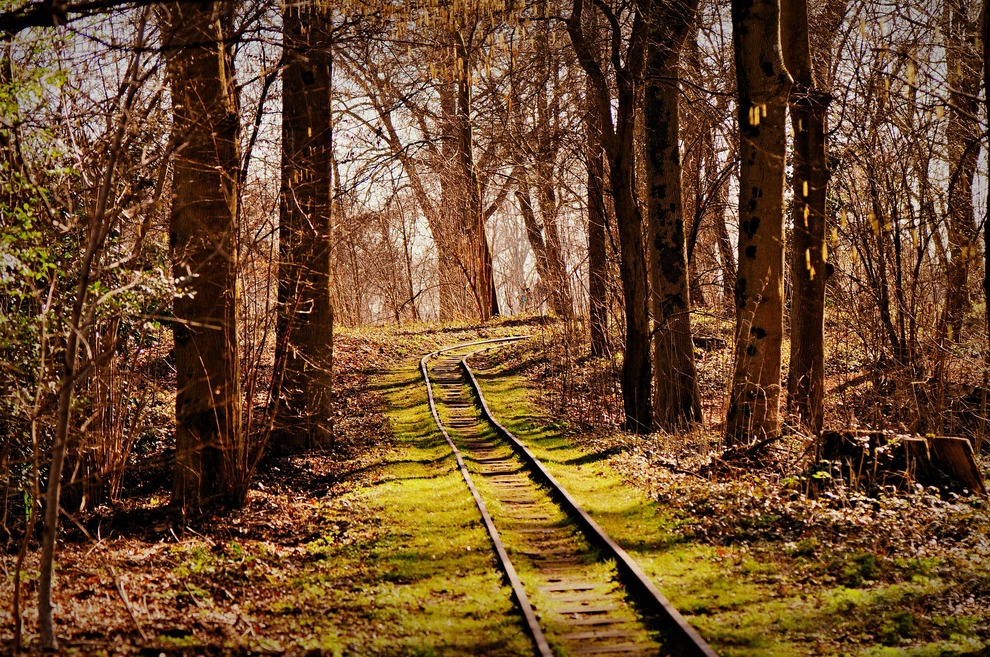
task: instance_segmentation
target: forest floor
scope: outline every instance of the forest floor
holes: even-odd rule
[[[65,654],[210,655],[532,655],[463,482],[428,414],[417,365],[421,355],[438,347],[481,337],[533,331],[536,338],[477,360],[480,379],[495,413],[536,451],[555,475],[643,565],[664,592],[722,655],[990,655],[990,512],[981,499],[921,487],[869,496],[834,485],[818,496],[807,496],[807,439],[780,440],[758,463],[720,462],[717,422],[687,436],[633,437],[607,427],[616,407],[615,361],[583,358],[560,325],[502,323],[481,327],[341,331],[336,338],[337,440],[333,453],[268,460],[260,470],[244,508],[183,529],[169,520],[165,487],[68,519],[59,548],[56,593],[58,631]],[[701,354],[702,383],[710,413],[725,400],[716,383],[730,348],[717,345]],[[10,651],[12,586],[16,550],[0,554],[0,643]],[[38,552],[32,550],[24,564],[26,644],[37,650],[35,603]]]

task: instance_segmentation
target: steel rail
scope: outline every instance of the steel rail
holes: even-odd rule
[[[545,483],[553,496],[579,520],[587,535],[615,561],[618,571],[625,581],[640,593],[638,600],[649,614],[662,624],[666,630],[674,632],[677,636],[664,636],[662,645],[674,655],[682,655],[686,657],[719,657],[716,653],[658,589],[632,557],[607,534],[590,515],[557,481],[526,445],[496,420],[467,361],[468,356],[464,356],[460,363],[479,402],[484,416],[495,428],[497,432],[509,441],[523,458]]]
[[[420,362],[420,368],[425,381],[431,413],[438,428],[452,450],[461,473],[476,503],[503,570],[509,582],[518,605],[524,617],[532,639],[541,657],[554,657],[554,653],[550,647],[519,577],[508,555],[507,551],[491,516],[475,485],[461,454],[440,419],[436,405],[427,365],[429,359],[445,352],[477,345],[515,341],[526,338],[530,336],[513,336],[506,338],[498,338],[462,344],[438,350],[425,355]]]

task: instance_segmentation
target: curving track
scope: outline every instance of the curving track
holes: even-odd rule
[[[424,356],[420,363],[433,417],[452,449],[460,469],[477,504],[536,649],[541,657],[560,655],[675,655],[715,657],[716,653],[693,630],[621,547],[616,544],[555,480],[525,445],[494,419],[466,360],[468,355],[528,336],[517,336],[460,344]]]

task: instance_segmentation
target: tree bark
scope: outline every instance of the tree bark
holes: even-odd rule
[[[542,225],[536,214],[528,182],[528,177],[523,167],[518,167],[517,172],[518,179],[515,195],[520,210],[529,244],[535,258],[537,273],[546,291],[546,298],[553,313],[560,318],[569,318],[571,314],[571,298],[567,276],[559,245],[559,235],[554,227],[548,228],[546,213],[540,212],[544,219]]]
[[[235,218],[238,195],[236,184],[238,165],[238,114],[231,64],[223,42],[220,16],[215,2],[189,3],[171,2],[161,6],[160,17],[173,110],[173,136],[174,144],[170,242],[176,288],[173,330],[178,392],[176,399],[176,463],[172,505],[187,515],[195,515],[213,503],[238,504],[244,500],[238,474],[231,466],[246,449],[242,433],[239,364],[236,330],[237,311]]]
[[[979,73],[982,68],[977,43],[979,34],[978,17],[970,14],[976,7],[966,0],[947,0],[945,6],[945,25],[944,34],[949,93],[946,133],[949,171],[948,212],[949,262],[947,266],[947,286],[945,330],[949,331],[951,341],[959,341],[964,319],[971,306],[969,291],[970,269],[978,258],[976,244],[978,239],[972,195],[976,175],[981,135],[977,118],[979,106]]]
[[[544,280],[549,288],[548,294],[554,314],[560,318],[569,318],[572,314],[572,299],[566,263],[564,258],[557,218],[558,210],[551,174],[547,169],[552,169],[552,163],[538,161],[535,168],[537,175],[537,195],[539,202],[544,240],[547,270]]]
[[[789,106],[794,135],[791,274],[791,356],[787,382],[789,407],[800,423],[814,434],[820,433],[823,422],[824,374],[824,312],[827,274],[826,215],[827,187],[830,175],[827,162],[826,125],[829,96],[816,82],[810,50],[807,0],[781,0],[782,45],[786,66],[796,82],[790,91]]]
[[[711,214],[711,221],[716,233],[716,240],[720,261],[724,301],[728,303],[734,299],[734,287],[737,274],[736,260],[731,239],[726,222],[726,214],[728,206],[730,178],[728,167],[735,169],[735,150],[731,149],[727,155],[724,164],[719,159],[710,138],[706,138],[705,173],[706,185],[712,195],[712,199],[707,208],[707,212]]]
[[[547,285],[551,282],[546,246],[541,228],[537,219],[533,204],[528,181],[528,175],[523,167],[518,167],[517,172],[517,188],[515,194],[522,218],[527,238],[535,259],[537,274]]]
[[[733,0],[731,7],[734,53],[739,99],[737,110],[740,138],[739,216],[738,269],[735,294],[737,316],[735,365],[726,428],[726,443],[732,445],[778,434],[781,379],[781,347],[783,327],[783,203],[786,102],[791,82],[782,60],[780,49],[780,0]]]
[[[438,247],[438,258],[440,293],[440,316],[442,321],[471,315],[470,291],[473,287],[471,263],[467,259],[464,244],[468,237],[462,222],[464,211],[464,182],[458,160],[460,137],[460,130],[457,104],[458,90],[457,80],[441,80],[439,86],[441,144],[437,167],[440,173],[440,205],[435,229],[431,223],[431,230]],[[456,58],[448,58],[447,63],[450,67],[456,66]]]
[[[536,107],[536,149],[534,167],[536,194],[540,210],[547,261],[547,278],[543,279],[547,285],[547,291],[554,314],[560,318],[570,318],[572,314],[572,298],[568,274],[558,222],[559,209],[554,184],[554,173],[559,147],[555,131],[559,122],[559,98],[554,98],[552,104],[548,98],[548,89],[556,90],[557,70],[557,61],[549,50],[549,38],[537,38],[535,53],[539,73],[536,83],[535,103]]]
[[[638,11],[633,18],[625,53],[621,52],[622,37],[618,16],[608,15],[612,35],[610,59],[615,74],[617,97],[614,123],[608,82],[586,39],[581,17],[586,0],[574,0],[572,13],[568,21],[568,31],[580,62],[594,88],[598,110],[597,119],[608,161],[620,245],[620,275],[622,284],[626,328],[625,347],[621,379],[626,430],[638,433],[649,433],[653,428],[653,413],[651,401],[651,371],[647,275],[642,222],[635,186],[635,161],[634,136],[636,102],[642,78],[646,40],[646,24]]]
[[[606,230],[607,212],[605,200],[602,129],[600,124],[602,112],[598,104],[598,96],[589,76],[585,88],[585,111],[583,119],[586,132],[587,203],[590,347],[592,357],[602,357],[608,353],[608,271]],[[588,46],[594,59],[598,61],[600,57],[594,34],[597,30],[597,21],[588,20],[588,31],[592,33]]]
[[[483,322],[500,314],[494,281],[493,261],[485,227],[486,223],[481,200],[481,188],[474,155],[473,127],[471,122],[472,100],[472,76],[469,45],[463,32],[459,30],[454,33],[456,85],[455,123],[457,135],[456,160],[458,164],[460,219],[460,224],[463,248],[463,261],[468,270],[468,276],[478,315]]]
[[[278,277],[279,307],[276,371],[282,374],[278,399],[274,451],[294,454],[312,448],[328,448],[332,441],[332,396],[333,312],[331,304],[330,248],[331,244],[332,136],[330,105],[332,63],[329,40],[329,15],[318,4],[308,3],[287,5],[283,11],[283,42],[285,63],[282,74],[282,148],[279,241],[281,258]]]
[[[680,0],[663,4],[649,0],[644,4],[647,11],[651,38],[646,62],[644,115],[647,143],[648,220],[651,294],[654,322],[653,345],[654,391],[654,415],[660,429],[674,432],[700,421],[702,416],[700,395],[696,379],[693,341],[690,318],[690,288],[681,181],[682,172],[679,141],[679,98],[680,52],[697,8],[696,0]]]
[[[984,222],[984,279],[983,283],[984,291],[986,327],[988,340],[987,351],[987,358],[990,359],[990,185],[988,185],[987,193],[986,214]],[[982,11],[983,79],[986,116],[990,117],[990,0],[984,0]]]

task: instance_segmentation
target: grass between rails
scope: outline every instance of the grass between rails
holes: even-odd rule
[[[486,532],[448,446],[438,432],[429,413],[419,371],[412,363],[391,376],[388,398],[398,442],[395,462],[388,469],[395,478],[366,493],[378,500],[383,523],[402,529],[403,544],[390,546],[385,556],[395,574],[392,588],[397,600],[404,598],[415,600],[395,613],[397,636],[405,636],[386,650],[386,654],[489,655],[526,655],[532,650],[511,602],[511,593],[498,574]],[[402,632],[403,623],[410,627]]]
[[[512,607],[510,593],[500,580],[475,508],[446,445],[434,427],[416,364],[408,363],[381,383],[387,400],[397,440],[394,450],[378,469],[372,482],[330,503],[330,515],[338,508],[349,522],[370,525],[371,530],[360,542],[340,543],[329,537],[308,543],[306,549],[317,561],[291,583],[299,589],[299,601],[286,610],[279,603],[275,608],[300,622],[336,626],[343,632],[325,645],[336,654],[369,655],[525,655],[531,650]]]
[[[688,476],[664,476],[660,483],[639,473],[650,461],[634,443],[648,440],[625,436],[619,442],[584,433],[548,417],[532,401],[539,397],[520,374],[528,370],[525,360],[545,357],[519,346],[510,357],[493,356],[490,361],[506,363],[483,370],[484,358],[476,359],[476,373],[496,417],[527,444],[557,478],[609,533],[637,559],[670,599],[721,655],[732,656],[781,655],[990,655],[990,564],[986,563],[988,515],[980,501],[943,503],[925,494],[880,501],[850,500],[843,509],[826,508],[797,494],[787,497],[787,508],[778,508],[778,491],[755,474],[728,483]],[[946,529],[920,528],[908,520],[914,516]],[[857,534],[856,524],[889,534],[871,538],[869,530]],[[803,520],[798,533],[786,525],[791,521]],[[892,538],[901,526],[905,536]]]

